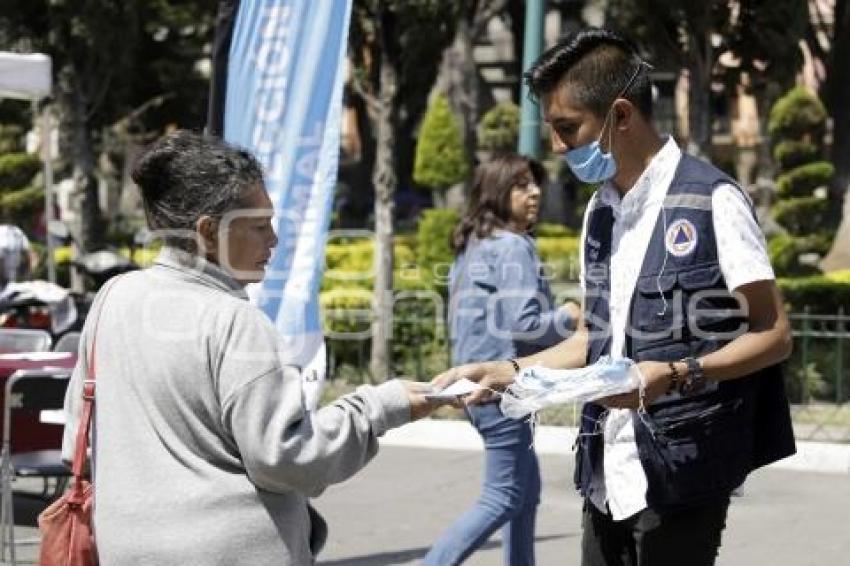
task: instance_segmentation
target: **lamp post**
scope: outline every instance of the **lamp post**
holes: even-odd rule
[[[521,99],[520,103],[521,111],[520,131],[518,147],[518,153],[538,159],[541,153],[540,132],[540,119],[539,106],[529,98],[529,90],[524,81],[521,87]],[[545,3],[545,0],[527,0],[526,5],[522,70],[527,70],[542,52]]]

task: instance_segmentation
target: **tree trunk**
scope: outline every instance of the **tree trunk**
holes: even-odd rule
[[[831,93],[830,108],[833,120],[833,132],[832,161],[836,169],[836,173],[833,184],[833,195],[840,199],[850,184],[850,110],[847,103],[850,98],[850,64],[846,63],[850,60],[850,7],[847,0],[837,0],[835,7],[834,33],[832,44],[832,62],[830,72]]]
[[[458,22],[454,38],[450,47],[444,51],[440,67],[436,90],[445,94],[454,113],[461,117],[463,125],[464,146],[470,160],[474,157],[477,146],[477,124],[480,112],[480,83],[478,71],[473,56],[473,42],[472,31],[466,17],[461,17]]]
[[[392,302],[393,284],[393,215],[396,181],[393,163],[394,136],[393,131],[393,107],[398,85],[397,70],[384,49],[382,49],[380,75],[379,107],[376,128],[376,155],[373,179],[375,190],[375,243],[374,258],[375,278],[374,282],[372,336],[370,370],[373,381],[387,380],[391,375],[390,357],[393,322]]]
[[[711,85],[712,69],[711,44],[706,31],[706,37],[695,37],[692,32],[690,36],[687,68],[689,73],[688,114],[689,125],[688,152],[698,157],[707,158],[711,155],[712,140],[711,115]]]
[[[95,174],[95,154],[88,116],[90,110],[87,98],[81,87],[75,66],[64,68],[60,82],[60,100],[64,125],[67,135],[65,153],[70,156],[74,186],[72,207],[76,209],[77,217],[72,230],[81,252],[93,251],[102,244],[103,232],[101,213],[99,202],[98,180]]]
[[[850,69],[846,63],[850,58],[850,9],[847,0],[837,0],[835,7],[834,32],[832,46],[832,63],[830,71],[831,93],[830,107],[833,119],[833,134],[832,161],[836,169],[836,174],[832,184],[832,194],[836,201],[844,197],[842,220],[833,242],[831,250],[821,263],[821,268],[825,271],[833,271],[841,269],[850,269],[850,111],[847,107],[847,101],[850,97]]]

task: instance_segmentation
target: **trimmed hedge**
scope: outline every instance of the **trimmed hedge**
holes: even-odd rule
[[[516,149],[519,132],[520,118],[520,108],[512,102],[508,101],[496,105],[484,114],[478,126],[478,143],[479,149],[497,152],[504,151],[512,151]]]
[[[826,223],[829,210],[829,202],[825,199],[813,197],[787,199],[779,201],[775,204],[771,212],[773,219],[784,227],[792,234],[800,236],[815,233],[821,230]]]
[[[792,89],[775,103],[771,110],[768,125],[768,131],[771,137],[799,139],[808,134],[813,134],[819,141],[824,132],[827,113],[823,103],[815,96],[803,87],[797,87]]]
[[[576,231],[570,227],[557,223],[539,223],[535,225],[534,232],[537,237],[563,237],[568,236],[572,237],[577,235]]]
[[[469,160],[464,147],[460,124],[451,110],[445,96],[439,95],[434,98],[425,115],[416,147],[413,176],[414,182],[433,189],[447,188],[466,179],[470,169]]]
[[[804,164],[815,161],[820,157],[820,153],[819,148],[812,143],[804,141],[787,140],[778,143],[774,149],[773,154],[774,159],[778,162],[781,169],[787,171]]]
[[[45,193],[43,187],[27,187],[18,190],[6,191],[0,195],[0,209],[10,216],[17,216],[24,213],[36,210],[43,207]]]
[[[548,266],[547,276],[554,276],[557,280],[568,281],[574,281],[578,280],[580,266],[579,259],[579,238],[572,236],[559,236],[557,237],[538,237],[536,243],[541,262]]]
[[[811,196],[814,189],[823,186],[828,186],[835,173],[835,168],[832,163],[825,161],[816,161],[795,168],[777,177],[777,189],[779,196],[783,198],[804,197]]]
[[[780,278],[777,282],[779,287],[783,294],[789,312],[802,313],[807,306],[813,314],[836,314],[842,306],[847,313],[850,306],[850,280],[833,279],[827,276],[818,276],[795,278]]]
[[[817,274],[817,267],[799,264],[798,258],[803,253],[816,253],[823,255],[830,249],[831,239],[828,235],[817,234],[806,236],[794,236],[786,234],[774,236],[768,243],[768,251],[772,265],[776,274],[781,277]]]
[[[41,160],[36,156],[25,153],[8,153],[10,154],[0,155],[0,191],[5,192],[11,189],[19,189],[28,185],[41,167]]]
[[[416,261],[419,268],[424,271],[423,278],[433,286],[445,287],[449,267],[455,257],[450,245],[451,236],[460,219],[459,213],[453,209],[430,209],[424,211],[420,219],[417,231]]]

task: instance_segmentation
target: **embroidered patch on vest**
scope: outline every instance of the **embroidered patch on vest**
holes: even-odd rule
[[[667,230],[665,240],[667,250],[673,255],[679,257],[685,256],[691,253],[695,250],[698,239],[698,235],[695,226],[688,220],[682,219],[674,222]]]

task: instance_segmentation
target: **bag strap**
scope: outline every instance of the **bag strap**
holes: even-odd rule
[[[76,437],[76,446],[72,465],[73,485],[71,500],[82,503],[83,499],[83,490],[82,479],[89,443],[89,434],[91,427],[92,413],[95,396],[96,364],[96,344],[97,332],[107,297],[118,277],[108,283],[103,295],[95,323],[92,336],[92,346],[87,365],[87,373],[82,392],[83,406]]]

